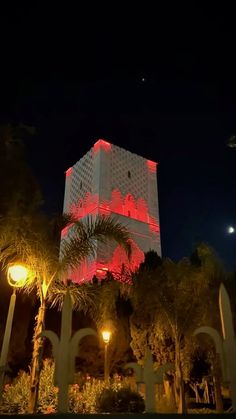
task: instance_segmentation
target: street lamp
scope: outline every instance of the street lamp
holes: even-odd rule
[[[12,265],[8,267],[7,276],[7,278],[9,285],[13,287],[13,291],[14,290],[17,288],[24,286],[25,283],[29,275],[29,270],[24,266],[20,264],[15,264],[17,265]]]
[[[103,340],[105,344],[104,364],[104,379],[105,385],[107,385],[109,380],[108,360],[108,345],[110,340],[111,334],[111,332],[107,330],[103,330],[102,333]]]
[[[11,296],[9,305],[7,318],[4,335],[1,352],[0,359],[0,399],[2,396],[6,366],[9,347],[9,343],[11,335],[12,325],[15,306],[16,298],[16,288],[23,287],[29,275],[29,270],[24,266],[20,264],[16,264],[8,267],[7,274],[7,279],[10,286],[14,288]]]

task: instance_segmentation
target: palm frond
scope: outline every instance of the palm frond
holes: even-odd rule
[[[63,214],[57,214],[50,218],[49,223],[49,230],[51,235],[53,239],[58,240],[60,237],[61,231],[65,228],[75,223],[76,222],[76,218],[71,214],[65,213]]]
[[[23,291],[31,292],[31,291],[34,286],[38,287],[43,278],[49,278],[58,270],[59,262],[59,241],[54,240],[50,234],[49,219],[43,215],[39,215],[36,217],[31,217],[27,216],[23,217],[17,217],[11,216],[0,219],[0,261],[5,269],[7,269],[8,265],[17,262],[26,265],[30,272],[34,272],[34,282],[31,277],[26,283]]]
[[[94,218],[89,218],[84,222],[79,221],[75,222],[74,217],[67,214],[57,217],[53,220],[46,216],[40,214],[34,217],[27,216],[19,217],[12,216],[0,218],[0,261],[6,269],[10,263],[19,262],[25,264],[30,271],[34,272],[34,280],[27,281],[23,290],[29,294],[35,286],[40,297],[42,293],[42,284],[48,286],[63,274],[78,267],[87,257],[94,257],[96,253],[98,241],[105,244],[109,239],[115,241],[124,248],[129,257],[131,249],[128,232],[120,223],[113,219],[101,217]],[[79,305],[85,307],[85,300],[90,301],[89,305],[93,306],[88,287],[83,293],[83,288],[79,287],[78,302]],[[73,222],[71,235],[70,232],[66,240],[62,240],[61,249],[59,238],[61,228],[69,225]],[[55,304],[59,303],[60,298],[58,294],[63,294],[62,290],[63,284],[57,285],[57,289],[61,292],[55,292]],[[72,288],[72,297],[76,308],[76,302],[77,288]]]
[[[112,279],[105,280],[98,288],[98,296],[97,301],[96,310],[94,314],[94,319],[99,329],[103,327],[108,321],[112,321],[114,327],[117,320],[117,316],[116,303],[118,298],[120,294],[120,283]]]
[[[129,234],[127,228],[125,227],[119,222],[115,218],[99,216],[94,220],[89,216],[86,224],[85,222],[86,229],[89,235],[94,237],[98,240],[102,242],[107,242],[108,240],[112,240],[122,246],[126,253],[129,258],[131,254],[131,245],[129,239]],[[80,232],[80,227],[78,224],[79,230]]]
[[[88,217],[86,221],[78,221],[73,225],[71,237],[62,240],[61,247],[61,268],[62,272],[68,271],[68,269],[75,269],[82,261],[88,257],[94,257],[96,254],[97,242],[105,243],[108,241],[113,240],[123,247],[129,258],[131,254],[131,243],[130,245],[128,230],[118,222],[111,218],[98,216],[95,220],[91,217]]]
[[[57,307],[60,311],[62,308],[65,295],[68,289],[70,294],[72,305],[73,310],[77,310],[82,311],[86,314],[89,314],[92,318],[96,310],[96,301],[98,293],[97,289],[93,285],[89,283],[83,284],[81,285],[71,282],[68,284],[58,280],[53,283],[49,290],[48,297],[48,301],[51,308]]]
[[[60,271],[64,273],[64,272],[68,272],[69,269],[73,270],[78,267],[81,263],[83,261],[88,257],[94,257],[96,253],[96,244],[95,240],[89,237],[82,237],[76,236],[68,240],[64,238],[61,243],[60,266]]]

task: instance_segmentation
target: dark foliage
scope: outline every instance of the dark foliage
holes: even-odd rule
[[[104,389],[97,399],[97,412],[104,413],[143,413],[145,409],[145,404],[143,398],[139,393],[134,391],[128,387],[126,388],[122,388],[117,391],[113,390],[114,389],[108,388]]]
[[[162,264],[162,260],[160,256],[153,250],[151,250],[146,253],[145,254],[145,258],[144,262],[141,263],[139,269],[139,273],[141,270],[141,272],[145,270],[154,270],[158,268]]]

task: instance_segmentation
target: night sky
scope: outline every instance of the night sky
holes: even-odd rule
[[[81,7],[77,10],[66,3],[55,8],[32,7],[26,10],[20,5],[14,9],[1,11],[0,36],[1,55],[0,78],[0,122],[22,122],[36,127],[37,135],[27,143],[30,163],[44,190],[46,211],[62,212],[64,189],[64,172],[85,154],[100,137],[158,163],[158,178],[161,234],[163,255],[176,259],[189,255],[198,241],[205,241],[213,247],[230,271],[236,267],[236,234],[227,234],[227,225],[236,226],[236,149],[227,148],[227,142],[231,135],[236,135],[236,58],[235,13],[230,8],[202,7],[190,1],[191,6],[168,3],[154,11],[147,2],[128,10],[121,2],[97,3],[87,2],[87,9]]]

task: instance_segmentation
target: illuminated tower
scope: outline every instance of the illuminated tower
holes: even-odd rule
[[[72,212],[79,220],[87,216],[101,214],[115,216],[117,220],[128,228],[132,242],[132,259],[128,261],[124,251],[114,243],[107,245],[98,245],[96,258],[85,262],[77,271],[71,274],[71,278],[75,281],[91,280],[94,275],[101,276],[108,270],[119,276],[122,268],[135,270],[144,259],[144,253],[152,249],[161,255],[158,203],[156,168],[157,164],[103,140],[98,140],[90,150],[72,167],[66,171],[66,177],[64,207],[64,212]],[[62,236],[66,237],[68,229],[62,232]]]

